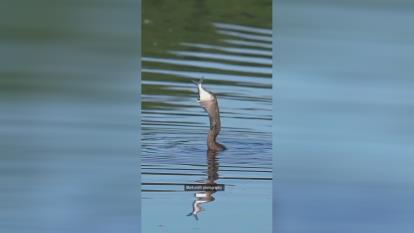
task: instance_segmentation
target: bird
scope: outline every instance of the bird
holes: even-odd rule
[[[198,81],[192,81],[197,87],[198,93],[198,97],[197,101],[203,109],[207,112],[209,117],[210,127],[208,134],[207,141],[207,146],[209,151],[221,151],[226,150],[226,147],[216,141],[221,129],[221,125],[220,114],[217,96],[203,87],[203,77]]]

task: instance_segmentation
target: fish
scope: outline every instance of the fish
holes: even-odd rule
[[[197,102],[199,102],[212,101],[216,99],[216,98],[214,94],[203,87],[203,77],[201,77],[201,78],[198,82],[193,80],[193,82],[197,87],[198,93],[198,97]]]
[[[197,193],[195,194],[196,200],[194,201],[192,206],[193,208],[192,212],[186,215],[189,216],[194,216],[195,219],[198,220],[198,214],[204,210],[201,206],[201,204],[207,203],[215,200],[213,196],[212,197],[211,192],[206,192],[208,193],[202,192],[201,193]]]

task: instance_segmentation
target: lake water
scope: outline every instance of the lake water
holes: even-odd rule
[[[154,36],[143,38],[144,57],[143,90],[143,156],[142,195],[144,232],[250,232],[270,232],[271,176],[277,177],[274,187],[275,230],[282,233],[380,232],[411,233],[413,228],[414,163],[413,154],[414,83],[412,77],[414,4],[408,0],[382,1],[279,1],[276,13],[277,79],[270,80],[271,47],[268,32],[271,26],[270,1],[247,0],[209,1],[194,0],[177,7],[175,1],[143,1],[143,32]],[[29,232],[49,233],[96,232],[139,232],[139,179],[137,175],[138,103],[138,4],[136,0],[121,1],[10,1],[2,9],[0,95],[0,232],[14,233]],[[195,101],[196,94],[191,81],[205,75],[206,87],[219,94],[224,128],[218,139],[230,149],[215,156],[206,153],[205,139],[208,128],[207,116]],[[195,192],[182,192],[182,183],[213,182],[226,185],[226,191],[213,193],[214,200],[200,205],[206,210],[199,214],[199,220],[187,215],[192,209]],[[273,109],[277,111],[273,125],[275,160],[270,159],[271,81],[276,98]],[[233,25],[251,26],[254,30],[247,31]]]
[[[274,14],[276,19],[275,32],[277,51],[275,62],[277,70],[274,133],[274,145],[276,149],[274,164],[274,173],[277,178],[274,188],[274,206],[275,232],[292,233],[375,232],[389,232],[408,233],[414,230],[414,205],[412,199],[414,192],[414,148],[413,144],[414,132],[414,84],[412,69],[414,49],[412,24],[414,18],[412,1],[311,1],[300,0],[296,1],[278,1]]]
[[[270,17],[268,21],[251,25],[241,24],[236,18],[223,21],[215,21],[214,15],[193,23],[202,26],[203,30],[192,31],[189,23],[177,24],[169,24],[145,14],[145,4],[143,10],[143,35],[144,47],[142,77],[142,207],[143,232],[229,232],[270,232],[272,223],[272,59]],[[222,124],[222,130],[217,140],[226,146],[227,150],[217,153],[208,153],[206,142],[209,125],[208,116],[196,101],[198,92],[192,81],[204,77],[205,87],[218,95]],[[208,198],[199,197],[202,193],[184,191],[184,184],[203,184],[205,183],[225,184],[225,190],[207,194]],[[193,209],[194,202],[199,203],[203,210],[195,216],[187,216]],[[182,29],[189,36],[176,38],[172,34]],[[265,12],[269,12],[271,5],[269,1]]]
[[[58,1],[40,0],[35,2],[27,1],[5,1],[1,12],[2,17],[0,45],[1,54],[0,77],[0,232],[8,233],[37,232],[41,233],[106,232],[139,232],[139,182],[137,172],[138,159],[137,155],[139,135],[138,114],[138,45],[138,1]]]

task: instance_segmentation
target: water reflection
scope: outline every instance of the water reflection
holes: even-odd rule
[[[137,139],[140,133],[137,120],[138,114],[138,55],[139,34],[138,19],[140,8],[139,1],[78,1],[9,1],[2,1],[0,49],[1,53],[0,80],[0,233],[75,233],[116,232],[140,232],[140,217],[137,169]]]
[[[217,184],[216,181],[219,177],[218,171],[219,169],[219,163],[217,158],[218,154],[218,152],[207,150],[207,178],[208,179],[203,182],[204,184],[213,185]],[[208,203],[214,201],[215,199],[213,195],[216,191],[202,191],[200,192],[196,192],[194,195],[195,199],[192,205],[193,210],[186,216],[194,216],[197,221],[198,219],[198,215],[202,210],[203,212],[202,204]]]
[[[274,137],[278,153],[276,162],[277,186],[274,190],[275,196],[276,232],[314,233],[329,232],[413,232],[414,226],[414,191],[414,149],[413,145],[414,129],[412,122],[414,115],[414,82],[412,78],[414,46],[412,24],[414,20],[413,1],[341,1],[319,1],[315,4],[308,1],[279,1],[275,14],[277,18],[278,67],[276,117]]]
[[[215,39],[193,40],[189,38],[177,42],[170,48],[143,55],[142,110],[142,140],[143,152],[142,156],[143,202],[143,219],[159,219],[153,222],[144,221],[143,232],[157,232],[157,225],[171,226],[170,232],[189,232],[195,227],[202,232],[211,232],[211,225],[198,225],[214,222],[223,228],[231,227],[238,232],[250,232],[254,229],[262,228],[264,232],[269,232],[271,227],[271,186],[272,146],[271,142],[272,96],[272,73],[271,36],[269,28],[247,26],[235,24],[212,22],[210,26]],[[207,152],[207,133],[209,129],[209,119],[196,101],[197,94],[192,81],[204,77],[209,89],[219,96],[221,127],[219,141],[228,149],[219,153]],[[183,185],[202,179],[201,184],[216,184],[220,165],[220,183],[226,186],[225,192],[203,191],[205,192],[183,192]],[[251,225],[241,224],[237,215],[248,212],[252,214],[267,214],[269,219],[264,218]],[[209,211],[200,221],[194,221],[207,204]],[[243,203],[247,201],[248,205],[238,205],[237,210],[231,207],[235,202]],[[156,210],[159,205],[168,206],[168,210]],[[192,212],[188,210],[190,199]],[[214,201],[218,195],[221,202]],[[178,225],[186,226],[179,229]],[[222,221],[226,215],[226,222]],[[207,165],[205,159],[207,155]]]

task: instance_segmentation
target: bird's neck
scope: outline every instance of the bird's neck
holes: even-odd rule
[[[216,138],[220,131],[221,125],[219,110],[217,101],[214,101],[212,107],[213,105],[213,107],[209,109],[211,111],[208,111],[210,124],[210,129],[208,135],[208,144],[209,148],[217,144],[216,142]]]
[[[218,150],[219,145],[218,144],[216,141],[217,133],[213,132],[215,131],[210,130],[208,134],[208,139],[207,141],[208,149],[211,150],[215,151]]]
[[[210,127],[207,140],[208,150],[215,151],[219,151],[224,149],[224,146],[216,142],[216,139],[219,133],[220,133],[221,127],[220,114],[217,99],[212,100],[214,101],[202,102],[202,104],[203,108],[208,112]]]

